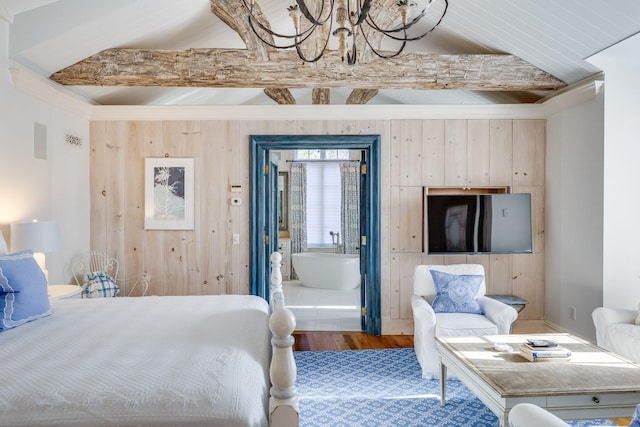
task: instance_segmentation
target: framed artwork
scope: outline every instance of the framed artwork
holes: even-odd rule
[[[145,158],[145,229],[168,230],[189,230],[194,229],[194,158]]]

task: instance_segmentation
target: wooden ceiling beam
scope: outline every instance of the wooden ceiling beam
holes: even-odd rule
[[[264,60],[268,60],[270,47],[264,44],[252,29],[247,18],[248,11],[242,0],[227,0],[223,1],[217,0],[210,0],[210,7],[212,12],[239,35],[247,47],[249,51],[255,52],[257,58]],[[270,28],[268,21],[264,16],[257,1],[254,5],[254,14],[265,27]],[[263,31],[261,37],[273,44],[274,40],[272,35]]]
[[[279,104],[284,105],[292,105],[296,104],[296,100],[291,93],[288,88],[267,88],[263,91],[268,97],[275,101]]]
[[[330,104],[330,89],[326,88],[312,88],[312,105],[326,105]]]
[[[379,60],[369,63],[360,63],[350,66],[342,63],[336,52],[327,52],[321,62],[310,66],[302,64],[295,51],[270,51],[268,61],[256,60],[255,55],[252,51],[234,49],[214,49],[204,48],[179,51],[168,51],[137,49],[108,49],[53,74],[50,79],[65,85],[92,86],[154,86],[179,87],[271,88],[314,88],[391,89],[446,89],[508,91],[531,91],[554,90],[567,86],[564,82],[513,55],[493,54],[479,54],[447,55],[431,53],[405,53],[393,59]]]
[[[377,89],[356,89],[352,91],[347,99],[346,104],[365,104],[369,102],[374,96],[378,94],[379,90]]]

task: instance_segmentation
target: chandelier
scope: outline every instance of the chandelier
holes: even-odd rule
[[[424,5],[420,8],[417,3],[410,0],[399,0],[394,4],[393,23],[400,22],[395,26],[387,29],[385,25],[378,25],[371,12],[373,0],[293,0],[287,9],[293,22],[294,32],[290,34],[283,34],[272,31],[268,23],[264,23],[264,18],[259,19],[261,12],[254,11],[255,0],[242,0],[249,11],[248,18],[251,29],[264,44],[276,49],[284,49],[295,48],[300,59],[306,62],[315,62],[321,59],[327,49],[331,35],[337,38],[338,50],[341,59],[351,65],[356,64],[357,52],[357,38],[363,40],[374,54],[385,59],[396,57],[404,50],[407,42],[419,40],[429,34],[440,24],[448,9],[448,0],[441,0],[444,4],[442,11],[436,14],[434,24],[416,35],[410,33],[410,29],[425,17],[436,0],[423,0]],[[397,50],[383,51],[375,46],[382,36],[397,41]],[[303,48],[303,43],[315,34],[313,39],[320,47],[310,54]],[[276,39],[284,40],[284,44],[277,44]],[[377,0],[377,5],[384,2]],[[337,28],[332,31],[334,24]],[[377,18],[381,15],[377,12]]]

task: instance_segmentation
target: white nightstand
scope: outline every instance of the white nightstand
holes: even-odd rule
[[[81,298],[81,294],[82,288],[75,285],[71,285],[66,284],[62,285],[48,285],[48,294],[50,299],[64,299]]]

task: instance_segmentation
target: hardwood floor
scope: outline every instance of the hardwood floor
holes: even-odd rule
[[[294,351],[323,351],[373,349],[384,348],[398,348],[413,347],[413,335],[393,335],[371,336],[363,332],[318,331],[300,331],[294,333],[295,340]],[[513,333],[549,333],[558,331],[545,325],[543,321],[533,321],[521,320],[514,322]]]
[[[388,348],[398,348],[413,347],[413,335],[394,335],[370,336],[363,332],[317,331],[300,331],[294,333],[295,340],[294,351],[309,351],[354,350]],[[517,320],[513,326],[513,333],[520,334],[549,333],[560,332],[541,321]],[[620,426],[627,426],[631,420],[627,418],[617,418],[611,420]]]
[[[413,335],[394,335],[370,336],[363,332],[346,332],[332,331],[328,332],[318,331],[303,331],[294,333],[295,340],[294,351],[317,351],[340,350],[353,350],[372,349],[413,347]]]

